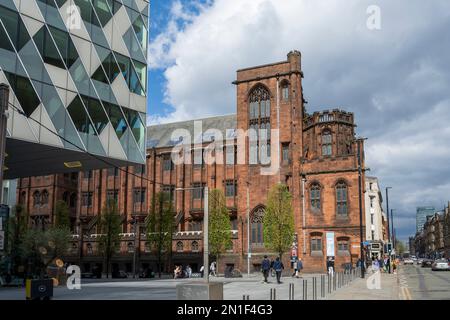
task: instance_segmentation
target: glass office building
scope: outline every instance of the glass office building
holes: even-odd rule
[[[0,0],[0,83],[6,83],[10,88],[6,167],[5,176],[10,178],[78,170],[98,169],[112,164],[122,166],[145,162],[147,71],[147,59],[149,7],[149,0]]]

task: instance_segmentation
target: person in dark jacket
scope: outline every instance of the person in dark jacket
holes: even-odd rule
[[[277,281],[278,284],[281,284],[281,275],[282,271],[284,268],[284,266],[282,262],[279,257],[277,257],[273,265],[273,267],[276,273]]]
[[[268,283],[268,279],[269,273],[271,267],[271,263],[267,256],[268,255],[265,255],[263,260],[261,264],[261,269],[263,274],[264,280],[263,282],[266,283]]]

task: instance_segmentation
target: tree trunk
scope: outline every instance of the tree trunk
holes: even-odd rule
[[[158,275],[160,279],[161,277],[161,248],[159,248],[158,253]]]

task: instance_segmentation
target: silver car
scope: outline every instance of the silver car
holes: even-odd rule
[[[450,270],[450,263],[445,259],[440,259],[435,261],[434,261],[432,265],[432,269],[433,271],[444,270]]]

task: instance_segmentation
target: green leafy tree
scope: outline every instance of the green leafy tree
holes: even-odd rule
[[[226,201],[222,190],[214,189],[210,191],[208,199],[209,213],[208,237],[209,237],[209,253],[216,258],[217,272],[219,271],[219,264],[218,262],[221,254],[232,247],[231,230],[231,224],[228,210],[226,206]],[[205,266],[205,270],[206,268],[209,266]]]
[[[57,200],[55,207],[55,216],[54,225],[55,227],[66,228],[70,228],[69,208],[66,202],[61,200]]]
[[[279,254],[280,260],[284,252],[288,251],[292,244],[294,236],[294,218],[292,204],[292,196],[288,190],[286,185],[282,184],[274,185],[269,192],[266,211],[264,216],[263,225],[264,243],[267,248],[273,250]]]
[[[99,223],[99,227],[101,235],[99,242],[99,249],[105,259],[106,269],[106,273],[107,279],[109,276],[111,261],[112,257],[117,249],[120,245],[120,234],[122,230],[122,218],[118,212],[117,204],[114,200],[110,200],[103,207]]]
[[[8,242],[7,252],[10,259],[13,273],[18,273],[18,267],[23,264],[23,260],[22,245],[23,239],[27,231],[27,213],[25,209],[22,205],[18,204],[13,209],[13,215],[9,218],[6,231],[7,231]]]
[[[158,275],[161,279],[161,264],[164,252],[169,257],[171,254],[173,233],[175,232],[175,228],[173,208],[169,193],[165,192],[158,192],[152,200],[150,211],[146,220],[147,240],[149,243],[156,251],[158,259]]]
[[[42,278],[45,272],[45,266],[44,259],[48,252],[47,247],[48,243],[46,235],[46,232],[38,228],[33,228],[27,230],[23,237],[21,241],[21,247],[20,251],[22,258],[28,262],[27,266],[28,266],[27,270],[28,276],[33,275],[38,275]]]

